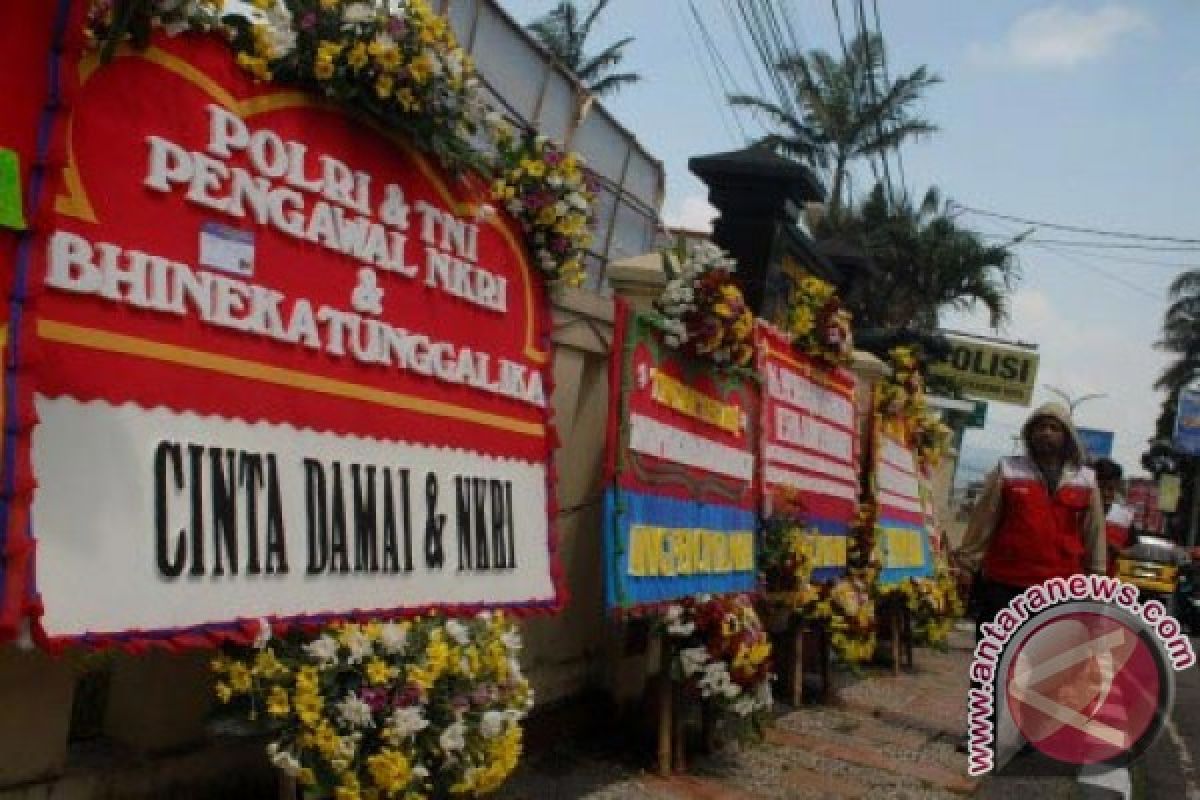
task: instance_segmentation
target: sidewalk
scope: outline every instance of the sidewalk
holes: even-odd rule
[[[965,701],[972,634],[966,630],[953,633],[948,652],[917,649],[914,670],[894,677],[888,669],[870,668],[860,677],[838,673],[838,701],[829,705],[815,705],[793,710],[783,706],[764,742],[694,760],[689,774],[664,779],[616,760],[576,751],[566,744],[552,753],[532,754],[507,787],[498,795],[498,800],[771,800],[819,798],[851,798],[917,800],[974,796],[986,798],[1072,798],[1075,780],[1067,778],[992,778],[982,783],[966,775],[966,757],[954,749],[965,728]]]

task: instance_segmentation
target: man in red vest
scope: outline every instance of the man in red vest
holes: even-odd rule
[[[955,559],[959,567],[976,575],[977,631],[1025,589],[1056,577],[1068,577],[1075,574],[1105,574],[1107,570],[1104,524],[1106,515],[1093,471],[1082,464],[1084,451],[1066,407],[1051,403],[1036,410],[1021,429],[1026,455],[1003,458],[988,476]]]

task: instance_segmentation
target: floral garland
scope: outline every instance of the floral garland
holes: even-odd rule
[[[814,568],[805,540],[816,532],[789,516],[774,515],[764,520],[760,551],[760,570],[768,601],[773,608],[792,613],[805,614],[822,597],[821,587],[810,580]]]
[[[811,357],[832,365],[844,365],[850,363],[853,355],[852,316],[842,305],[832,284],[813,276],[806,276],[792,289],[785,325],[786,331],[792,336],[794,346]]]
[[[532,706],[533,694],[516,658],[522,642],[513,625],[501,614],[484,613],[469,621],[433,616],[402,622],[332,625],[315,638],[296,634],[276,638],[265,624],[255,646],[220,655],[213,661],[218,699],[256,721],[264,717],[274,737],[267,749],[271,762],[303,786],[342,800],[442,797],[452,794],[482,794],[498,788],[517,765],[521,751],[521,721]]]
[[[907,347],[895,347],[889,353],[889,363],[893,374],[881,383],[877,401],[877,411],[882,415],[886,428],[894,435],[913,447],[923,468],[936,468],[949,449],[953,434],[951,429],[940,420],[939,416],[927,408],[925,379],[921,371],[921,362],[913,348]]]
[[[479,77],[469,55],[459,46],[449,23],[424,0],[248,0],[250,15],[220,14],[224,0],[92,0],[86,32],[105,58],[110,57],[118,43],[127,40],[144,47],[153,28],[163,28],[168,34],[219,29],[227,34],[239,65],[257,80],[288,84],[319,94],[392,130],[403,130],[420,150],[434,155],[447,168],[456,172],[466,167],[493,177],[490,195],[521,221],[531,253],[548,282],[578,283],[594,217],[594,193],[582,177],[585,167],[579,155],[563,152],[541,137],[495,136],[505,127],[495,123],[496,115],[487,111]],[[488,140],[480,150],[472,139],[483,132]]]
[[[543,272],[570,286],[579,286],[585,277],[583,259],[591,240],[592,212],[595,195],[594,188],[582,169],[582,160],[575,153],[565,153],[543,136],[528,134],[518,137],[498,115],[489,115],[488,121],[496,144],[496,160],[498,176],[493,183],[493,197],[519,221],[531,244],[535,260]]]
[[[718,366],[747,367],[754,357],[753,339],[754,317],[732,276],[737,264],[722,250],[707,240],[679,246],[682,252],[663,255],[669,279],[655,306],[660,314],[667,344],[692,355],[710,360]]]
[[[911,578],[883,593],[882,601],[903,602],[912,617],[914,643],[940,647],[944,645],[956,620],[962,617],[965,610],[959,595],[956,583],[945,571],[940,571],[932,578]]]
[[[663,630],[675,653],[672,669],[672,678],[683,685],[685,692],[743,720],[752,719],[771,708],[773,703],[769,682],[771,677],[771,648],[768,637],[749,598],[741,595],[727,596],[700,595],[669,606],[663,620]]]
[[[852,667],[871,660],[876,650],[876,624],[875,604],[871,596],[870,585],[857,575],[852,575],[838,581],[828,588],[822,599],[813,605],[813,618],[825,622],[831,632],[830,645],[840,661]]]

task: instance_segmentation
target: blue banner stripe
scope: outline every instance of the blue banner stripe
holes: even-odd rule
[[[708,573],[668,576],[631,576],[629,572],[630,552],[630,531],[635,526],[649,526],[676,529],[700,529],[717,532],[755,534],[757,516],[751,511],[728,506],[690,501],[620,490],[610,489],[605,496],[605,518],[606,604],[610,609],[662,603],[701,593],[723,594],[752,591],[756,588],[757,572],[752,558],[750,569],[718,574]]]

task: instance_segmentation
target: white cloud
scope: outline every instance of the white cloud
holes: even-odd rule
[[[681,203],[673,211],[666,214],[667,223],[670,227],[674,227],[703,232],[711,232],[713,222],[719,212],[703,197],[696,195],[690,195],[684,197]]]
[[[1029,68],[1069,69],[1105,56],[1123,39],[1131,35],[1152,32],[1155,26],[1149,16],[1142,11],[1122,4],[1113,3],[1091,11],[1081,11],[1057,3],[1046,7],[1032,10],[1017,18],[1004,38],[1000,42],[971,44],[968,55],[977,63],[993,65],[1012,65]]]

